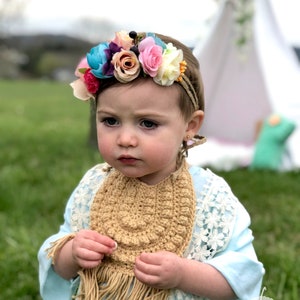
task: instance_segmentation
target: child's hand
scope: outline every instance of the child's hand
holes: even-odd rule
[[[109,237],[100,234],[95,231],[89,230],[80,230],[76,235],[73,240],[72,251],[72,255],[75,262],[79,267],[84,268],[93,268],[99,265],[105,255],[110,255],[115,250],[117,246],[116,242]]]
[[[134,272],[137,279],[142,282],[148,285],[156,288],[165,289],[173,288],[179,285],[180,279],[182,273],[181,270],[183,263],[183,259],[173,253],[165,251],[153,253],[143,253],[136,258]]]

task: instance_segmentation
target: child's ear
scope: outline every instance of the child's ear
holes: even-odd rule
[[[189,122],[186,130],[186,136],[192,137],[196,135],[199,131],[203,122],[204,118],[204,113],[202,110],[198,110],[194,112]]]

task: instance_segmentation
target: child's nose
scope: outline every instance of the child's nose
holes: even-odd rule
[[[134,131],[127,128],[127,129],[122,130],[119,134],[118,139],[118,145],[122,147],[135,147],[137,144],[137,137]]]

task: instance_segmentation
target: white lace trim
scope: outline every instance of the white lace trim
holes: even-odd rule
[[[196,212],[196,217],[192,239],[188,248],[185,253],[186,258],[201,261],[206,261],[214,257],[216,253],[222,251],[227,245],[231,237],[234,224],[234,219],[236,215],[236,210],[237,200],[234,196],[226,183],[222,178],[218,177],[208,170],[210,175],[200,194],[200,197],[197,197]],[[169,299],[184,300],[204,300],[205,298],[185,293],[180,290],[176,290],[171,294]]]
[[[106,164],[99,164],[94,167],[87,172],[80,182],[74,194],[72,210],[71,211],[71,227],[74,233],[80,230],[89,228],[90,220],[90,207],[94,197],[105,177],[107,173],[105,170]]]
[[[234,220],[236,213],[236,208],[237,200],[226,183],[222,178],[217,176],[207,169],[206,181],[197,195],[196,214],[195,222],[193,230],[193,235],[189,246],[184,255],[186,258],[201,261],[206,261],[212,258],[219,252],[225,249],[231,237],[234,224]],[[89,170],[83,178],[74,194],[73,205],[71,212],[71,226],[73,231],[76,232],[80,230],[89,228],[90,218],[90,207],[94,197],[108,172],[103,169],[108,165],[104,164],[100,164]],[[179,290],[174,290],[168,299],[186,300],[187,299],[199,300],[204,298],[185,293]]]
[[[210,175],[201,192],[201,197],[197,197],[196,212],[196,217],[192,240],[187,251],[187,258],[203,261],[208,260],[215,256],[215,254],[223,250],[227,245],[230,239],[233,227],[233,223],[236,213],[237,200],[232,193],[225,181],[221,178],[208,171]]]

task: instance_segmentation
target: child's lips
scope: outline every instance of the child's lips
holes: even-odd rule
[[[134,164],[138,159],[134,157],[127,155],[123,155],[119,157],[118,160],[124,164]]]

